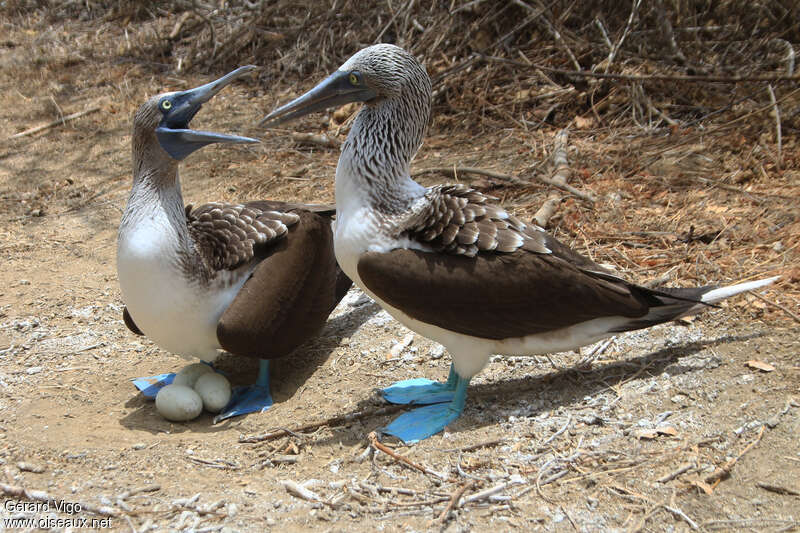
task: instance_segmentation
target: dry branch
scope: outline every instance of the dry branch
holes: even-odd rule
[[[544,15],[544,9],[540,4],[538,11],[521,0],[511,0],[517,5],[532,13],[536,14],[535,16],[540,19],[547,30],[552,34],[555,41],[559,43],[565,51],[570,60],[577,70],[581,70],[581,66],[577,60],[575,55],[564,40],[561,34],[549,20]]]
[[[685,56],[678,46],[675,37],[670,19],[666,12],[663,2],[663,0],[656,0],[655,4],[658,15],[657,19],[662,33],[666,39],[673,56],[681,65],[685,65],[688,62]]]
[[[453,495],[437,519],[436,522],[443,525],[447,520],[451,511],[459,506],[459,501],[465,492],[475,484],[475,481],[469,481],[460,487]]]
[[[566,185],[571,172],[568,164],[567,153],[567,143],[568,135],[567,130],[562,130],[555,136],[553,159],[554,174],[550,180],[555,184]],[[544,228],[550,220],[562,198],[560,194],[554,191],[550,194],[548,198],[538,211],[534,215],[534,219],[539,226]]]
[[[238,442],[243,443],[257,443],[276,439],[288,435],[302,436],[301,434],[310,430],[314,430],[326,426],[333,427],[342,425],[346,425],[360,419],[375,416],[380,416],[388,414],[392,414],[403,410],[404,406],[400,405],[391,405],[377,409],[360,411],[344,415],[335,416],[325,420],[302,425],[293,429],[278,428],[277,430],[259,435],[244,436],[240,437]]]
[[[799,316],[783,305],[776,302],[770,300],[762,296],[755,292],[751,292],[749,293],[765,303],[775,307],[781,310],[794,320],[796,322],[800,323],[800,316]]]
[[[371,432],[368,436],[369,441],[372,447],[415,469],[421,472],[435,477],[442,480],[448,480],[449,478],[426,467],[420,465],[403,456],[398,454],[380,442],[375,432]]]
[[[299,144],[303,144],[320,146],[328,148],[333,148],[338,149],[341,144],[338,140],[325,134],[316,134],[310,133],[292,132],[290,135],[293,141]]]
[[[309,501],[320,502],[324,501],[318,494],[291,480],[286,479],[284,480],[280,480],[280,484],[290,493],[300,498]]]
[[[616,44],[614,45],[607,58],[604,71],[607,72],[623,44],[631,28],[642,0],[633,0],[631,11],[622,35]]]
[[[772,113],[776,123],[776,138],[777,154],[776,163],[779,170],[782,166],[782,144],[781,121],[780,111],[776,99],[774,91],[771,84],[767,86],[767,88],[771,103],[773,107]]]
[[[704,483],[714,486],[729,475],[732,469],[739,460],[751,449],[760,442],[764,432],[765,426],[761,426],[759,433],[755,440],[745,447],[745,449],[737,456],[729,460],[724,464],[709,475],[704,479]]]
[[[781,486],[767,483],[763,482],[757,482],[756,486],[770,492],[783,495],[800,496],[800,492],[796,490]]]
[[[12,135],[5,140],[10,140],[32,135],[51,128],[58,126],[100,110],[101,106],[95,106],[88,109],[68,115],[64,117],[46,124],[34,127],[19,133]]]
[[[749,82],[767,82],[772,83],[787,82],[800,83],[800,76],[796,75],[788,76],[714,76],[676,75],[665,75],[659,74],[649,75],[615,74],[595,72],[583,70],[569,70],[538,64],[530,64],[497,56],[479,55],[482,60],[490,62],[495,62],[544,71],[569,77],[571,76],[589,78],[608,79],[626,81],[674,81],[704,83],[716,83],[735,84]]]

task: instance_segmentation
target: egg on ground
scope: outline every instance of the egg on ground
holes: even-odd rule
[[[171,384],[162,388],[158,393],[155,400],[156,409],[167,420],[178,422],[182,422],[191,420],[199,416],[203,408],[203,401],[198,393],[188,386],[177,384]]]
[[[213,368],[207,364],[203,363],[193,363],[181,369],[175,376],[173,383],[179,385],[184,385],[193,388],[198,378],[204,374],[214,372]]]
[[[229,382],[226,377],[218,373],[213,372],[203,374],[198,378],[195,384],[194,389],[199,395],[202,400],[204,408],[208,411],[214,413],[220,412],[228,403],[231,397],[231,387]]]

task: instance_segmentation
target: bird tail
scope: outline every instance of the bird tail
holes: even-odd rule
[[[773,283],[779,276],[722,287],[711,286],[691,288],[658,288],[653,290],[641,288],[643,292],[648,293],[649,298],[653,303],[648,313],[642,317],[631,319],[614,329],[614,332],[628,331],[647,327],[697,313],[714,304],[737,294],[747,291],[755,290]]]
[[[723,300],[731,296],[747,291],[755,290],[768,285],[777,280],[780,276],[775,276],[769,278],[742,283],[725,287],[715,288],[707,292],[702,295],[702,302],[708,304],[713,304]]]

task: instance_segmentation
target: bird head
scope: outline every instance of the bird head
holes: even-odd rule
[[[256,143],[260,141],[251,138],[190,129],[190,122],[202,106],[233,81],[257,67],[251,66],[243,66],[214,81],[190,90],[164,93],[151,98],[139,108],[134,117],[134,137],[154,132],[159,145],[172,158],[179,161],[206,145],[214,143]]]
[[[270,127],[298,118],[313,112],[340,106],[352,102],[363,102],[369,105],[376,105],[385,100],[404,101],[418,105],[421,101],[429,110],[430,102],[431,82],[424,68],[413,55],[399,47],[389,44],[377,44],[361,50],[349,58],[339,69],[302,96],[275,110],[260,121],[259,125]]]

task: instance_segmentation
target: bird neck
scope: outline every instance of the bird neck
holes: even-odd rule
[[[407,210],[413,200],[424,193],[425,189],[414,181],[409,174],[410,163],[422,143],[430,112],[430,98],[416,94],[417,98],[399,98],[385,99],[375,104],[366,104],[356,118],[344,145],[337,170],[337,203],[340,203],[340,194],[357,194],[362,196],[361,200],[373,208],[388,215],[398,214]]]
[[[178,162],[167,155],[163,150],[145,147],[138,149],[134,146],[133,158],[134,166],[133,183],[126,208],[121,222],[120,231],[145,223],[159,225],[159,231],[168,232],[170,239],[178,249],[191,249],[178,171]]]

